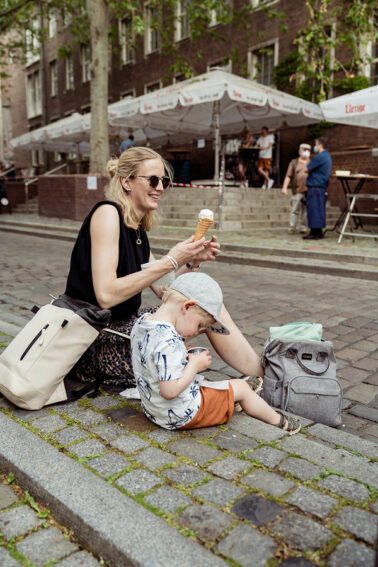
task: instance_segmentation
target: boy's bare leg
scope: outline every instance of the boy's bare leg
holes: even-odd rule
[[[234,391],[234,401],[239,402],[245,412],[249,415],[267,423],[274,425],[279,425],[281,418],[282,417],[259,396],[252,390],[244,380],[238,379],[234,379],[229,381]],[[284,428],[285,430],[287,427],[287,423]]]
[[[257,376],[264,376],[264,372],[259,357],[238,328],[232,319],[226,308],[222,305],[220,320],[226,325],[230,332],[230,335],[223,335],[211,332],[207,332],[210,342],[219,356],[230,366],[239,372],[244,375]]]

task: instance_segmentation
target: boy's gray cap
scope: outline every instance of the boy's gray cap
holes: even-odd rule
[[[182,294],[189,299],[195,299],[198,306],[214,317],[216,323],[209,325],[208,329],[219,334],[230,334],[229,330],[219,319],[223,302],[222,290],[216,281],[206,274],[198,273],[187,273],[180,276],[171,284],[170,288]]]

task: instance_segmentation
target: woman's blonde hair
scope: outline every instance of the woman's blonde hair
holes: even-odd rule
[[[132,201],[123,187],[121,183],[121,176],[127,179],[137,174],[139,165],[146,160],[154,159],[158,159],[163,163],[166,173],[172,181],[173,176],[171,166],[160,154],[148,147],[130,147],[117,158],[113,158],[108,161],[106,168],[108,174],[111,178],[110,182],[105,191],[106,198],[119,204],[122,210],[125,224],[129,228],[137,229],[139,226],[144,230],[150,230],[153,225],[155,216],[154,211],[148,211],[139,223],[133,207]]]

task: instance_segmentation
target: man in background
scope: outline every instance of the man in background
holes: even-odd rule
[[[261,135],[258,139],[256,145],[257,149],[259,149],[258,168],[258,172],[263,176],[265,180],[262,186],[263,189],[269,188],[268,189],[272,188],[274,181],[273,179],[270,179],[269,174],[272,158],[273,147],[274,143],[274,135],[269,133],[267,127],[262,127],[261,131]]]
[[[291,160],[287,170],[281,192],[285,197],[288,193],[288,187],[291,183],[292,196],[290,202],[291,207],[288,234],[295,234],[296,230],[303,234],[307,232],[306,203],[306,193],[307,189],[306,185],[308,173],[307,166],[309,162],[311,147],[309,144],[302,143],[299,147],[299,157]]]
[[[314,151],[315,155],[307,166],[309,172],[307,180],[307,219],[310,230],[310,234],[303,237],[304,239],[315,240],[324,238],[323,229],[326,225],[326,200],[328,184],[332,169],[332,160],[330,154],[325,148],[326,142],[325,138],[318,138],[315,140]]]
[[[127,140],[123,140],[120,147],[120,151],[121,153],[131,147],[134,147],[135,145],[134,140],[134,136],[131,134],[130,134],[128,139]]]

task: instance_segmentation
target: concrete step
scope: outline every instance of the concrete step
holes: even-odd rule
[[[378,281],[378,260],[376,256],[347,254],[338,252],[319,251],[310,249],[292,249],[222,243],[222,254],[218,257],[217,261],[233,264],[245,264],[271,268],[276,268],[299,272],[320,273],[367,280]],[[30,222],[26,223],[6,221],[0,219],[0,231],[13,232],[52,239],[57,239],[75,242],[79,228],[55,225],[44,225]],[[166,254],[174,244],[190,235],[191,230],[182,226],[170,227],[159,226],[159,234],[150,233],[149,237],[153,253],[160,254]],[[261,236],[261,228],[248,229],[248,234],[254,230]],[[286,222],[281,234],[286,234]],[[279,234],[279,228],[274,232]],[[215,229],[214,234],[218,234]],[[226,234],[222,231],[222,235]]]
[[[348,261],[339,261],[339,257],[335,258],[332,254],[315,257],[308,250],[305,255],[301,254],[297,256],[289,257],[282,249],[280,254],[274,255],[265,255],[265,251],[253,252],[253,248],[246,247],[246,250],[242,251],[239,246],[235,251],[226,245],[222,245],[222,254],[217,258],[217,262],[223,262],[231,264],[241,264],[292,271],[331,275],[335,276],[377,281],[378,277],[378,266],[377,259],[374,258],[375,266],[373,263],[365,265],[354,261],[354,256],[350,256]],[[165,244],[159,239],[155,245],[153,239],[150,239],[152,250],[154,254],[164,254],[168,252],[171,246]]]

